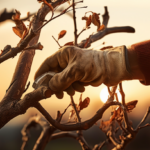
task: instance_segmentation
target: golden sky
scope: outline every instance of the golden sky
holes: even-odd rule
[[[104,6],[108,6],[108,9],[110,16],[108,27],[117,26],[124,26],[129,25],[135,28],[136,32],[131,34],[132,33],[119,33],[108,35],[101,40],[93,44],[92,43],[92,48],[98,49],[101,47],[101,43],[106,42],[106,45],[118,46],[123,45],[129,45],[141,41],[149,39],[150,33],[150,1],[148,0],[113,0],[84,0],[83,6],[88,6],[88,9],[81,9],[77,10],[77,21],[78,31],[81,31],[84,26],[85,26],[85,22],[80,19],[86,11],[91,11],[103,14],[104,10]],[[64,38],[60,40],[60,44],[64,45],[63,44],[73,40],[73,31],[74,33],[73,22],[69,16],[65,15],[51,22],[43,28],[39,41],[44,47],[43,51],[36,51],[36,53],[28,81],[32,82],[27,92],[29,92],[33,90],[32,86],[34,74],[38,67],[43,61],[46,57],[52,54],[58,50],[58,46],[56,42],[52,39],[52,35],[57,38],[58,34],[61,30],[67,30],[67,34]],[[139,83],[139,81],[126,81],[122,83],[125,90],[127,101],[138,99],[139,101],[137,107],[132,114],[140,112],[138,116],[142,117],[145,112],[147,107],[150,105],[149,97],[150,86],[145,86]],[[27,1],[19,0],[0,0],[0,11],[5,8],[9,11],[12,9],[16,9],[20,11],[23,18],[28,11],[32,13],[37,11],[41,4],[40,4],[35,0],[25,0]],[[18,59],[19,53],[15,58],[7,60],[0,65],[0,100],[2,99],[6,91],[9,86],[13,73]],[[86,90],[83,95],[84,99],[87,96],[91,98],[90,106],[81,113],[81,117],[83,116],[84,119],[92,116],[98,109],[102,104],[99,97],[100,91],[106,86],[102,85],[95,88],[88,86]],[[0,49],[2,49],[8,44],[15,47],[19,41],[19,38],[12,32],[12,27],[15,26],[13,22],[7,21],[7,22],[0,24]],[[47,100],[44,100],[41,102],[48,111],[54,116],[55,116],[57,110],[63,111],[70,101],[69,96],[65,95],[64,100],[59,100],[54,96]],[[93,25],[90,30],[82,34],[79,41],[88,37],[90,33],[96,32],[96,29]],[[23,115],[12,120],[9,124],[15,124],[16,120],[23,120],[23,116],[27,118],[32,111],[33,110],[29,109],[26,115]],[[79,98],[79,92],[74,97],[77,103]]]

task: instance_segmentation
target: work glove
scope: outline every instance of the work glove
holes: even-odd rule
[[[35,75],[34,79],[47,72],[52,71],[57,73],[50,79],[49,84],[49,88],[55,93],[58,98],[62,98],[63,97],[63,93],[64,89],[69,95],[74,95],[75,91],[83,92],[84,90],[84,86],[88,85],[97,86],[101,85],[103,83],[108,86],[113,86],[117,84],[123,80],[131,80],[132,78],[129,67],[128,63],[127,51],[125,46],[122,46],[101,51],[101,50],[97,51],[97,50],[82,49],[78,47],[72,46],[65,46],[55,53],[47,58],[41,65],[35,74]]]

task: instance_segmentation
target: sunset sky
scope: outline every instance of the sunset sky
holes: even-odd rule
[[[136,32],[134,33],[120,33],[112,34],[108,35],[102,39],[92,45],[91,48],[98,49],[102,47],[101,43],[105,42],[106,46],[113,45],[111,46],[129,45],[141,41],[148,40],[150,36],[150,1],[148,0],[96,0],[84,0],[83,6],[88,6],[88,9],[77,9],[77,21],[78,33],[85,26],[85,22],[80,18],[88,11],[92,11],[98,13],[103,14],[104,10],[104,6],[108,6],[108,9],[110,17],[108,27],[119,26],[125,26],[129,25],[135,28]],[[47,25],[42,29],[41,35],[39,41],[44,47],[42,51],[36,51],[36,52],[28,81],[32,82],[30,86],[26,93],[27,93],[33,90],[32,86],[34,74],[40,64],[50,55],[56,52],[59,48],[56,42],[53,40],[52,35],[57,38],[58,34],[61,30],[67,30],[67,33],[64,38],[60,40],[60,44],[64,44],[70,41],[73,41],[73,33],[74,31],[72,18],[67,15],[64,15],[59,18],[54,20]],[[140,81],[124,81],[123,85],[126,96],[126,101],[139,100],[136,108],[131,115],[139,114],[135,117],[140,117],[139,120],[143,116],[147,108],[150,104],[150,86],[145,86],[138,82]],[[35,0],[0,0],[0,12],[5,8],[9,11],[16,9],[20,11],[22,17],[25,17],[27,12],[36,12],[40,7],[42,5]],[[10,84],[19,55],[19,53],[15,58],[7,60],[0,65],[0,100],[2,99],[6,91]],[[96,88],[90,86],[86,88],[86,90],[83,94],[84,99],[87,95],[91,100],[89,108],[87,108],[80,114],[83,120],[92,116],[101,107],[102,103],[99,96],[101,91],[106,85],[102,85]],[[19,37],[18,37],[13,33],[12,28],[15,24],[11,21],[7,21],[0,24],[0,50],[4,48],[8,44],[15,47],[19,41]],[[56,115],[57,110],[63,111],[68,105],[70,101],[69,95],[65,94],[65,96],[61,101],[54,96],[46,100],[41,101],[41,103],[53,117]],[[32,112],[36,109],[29,109],[26,114],[18,117],[9,122],[8,125],[15,125],[16,121],[21,121],[25,120],[32,114],[38,113],[38,111]],[[92,25],[92,28],[81,35],[79,41],[88,37],[90,33],[96,32],[96,27]],[[80,94],[76,93],[74,99],[78,102]],[[64,7],[69,5],[67,3]],[[50,16],[48,14],[47,20]],[[28,24],[28,22],[25,23]]]

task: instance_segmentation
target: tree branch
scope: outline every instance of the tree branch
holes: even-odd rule
[[[118,33],[122,32],[133,33],[135,32],[135,29],[133,27],[127,26],[123,26],[121,27],[117,27],[105,28],[104,30],[97,33],[91,36],[90,40],[87,46],[88,47],[90,47],[92,43],[93,43],[99,40],[105,36],[112,33]],[[83,48],[86,42],[86,38],[85,40],[82,40],[78,45],[78,47]]]
[[[75,5],[75,0],[71,0],[73,1],[73,6],[72,4],[73,10],[73,15],[74,29],[74,44],[76,47],[77,43],[77,37],[78,39],[77,33],[77,29],[76,18]]]
[[[34,91],[27,94],[23,97],[23,99],[16,100],[11,98],[12,97],[5,97],[0,103],[0,128],[1,128],[8,122],[13,118],[17,116],[25,113],[28,108],[33,107],[34,107],[34,106],[37,102],[41,100],[49,97],[49,92],[51,92],[49,88],[44,86],[41,87],[35,90]]]
[[[102,24],[104,24],[106,29],[106,27],[107,27],[109,19],[109,13],[106,5],[104,8],[105,11],[103,15],[102,14],[103,20]]]
[[[74,110],[76,114],[78,121],[79,122],[81,122],[81,119],[78,112],[75,104],[72,96],[70,96],[71,100],[71,103]]]
[[[31,127],[35,127],[36,125],[40,125],[42,127],[42,131],[39,137],[34,146],[33,150],[38,150],[45,149],[45,147],[47,144],[50,137],[56,129],[52,126],[50,126],[50,125],[46,120],[39,116],[34,116],[33,118],[32,116],[24,126],[21,132],[23,137],[22,136],[23,142],[21,149],[21,150],[25,150],[24,149],[29,138],[28,133],[29,135],[29,131]]]
[[[135,131],[139,130],[141,125],[143,124],[141,123],[144,123],[150,113],[150,108],[149,106],[143,118],[139,124],[137,126],[135,130],[137,130]]]
[[[122,87],[122,83],[119,83],[119,91],[121,95],[122,101],[123,106],[126,107],[125,100],[125,94]]]
[[[72,124],[70,125],[62,124],[52,118],[50,114],[45,111],[45,110],[42,106],[38,107],[38,109],[49,122],[50,123],[55,127],[60,130],[65,131],[81,130],[86,130],[90,128],[93,124],[100,119],[101,119],[102,116],[106,109],[108,109],[110,106],[115,105],[122,105],[121,103],[115,102],[110,102],[105,104],[100,108],[102,109],[99,109],[95,115],[90,119],[81,123]]]
[[[33,106],[33,103],[32,106],[30,104],[27,104],[24,100],[24,99],[21,101],[19,101],[21,96],[22,96],[30,71],[34,55],[35,55],[35,50],[34,49],[28,50],[22,52],[19,58],[13,77],[11,83],[15,80],[16,80],[14,84],[12,84],[12,85],[0,103],[0,109],[1,107],[0,114],[0,127],[1,127],[6,124],[9,120],[20,114],[25,113],[25,112],[28,108]],[[20,49],[18,47],[19,51],[21,48],[23,50],[27,45],[27,43],[29,47],[35,45],[37,42],[39,37],[40,31],[35,35],[34,31],[36,31],[43,23],[45,19],[45,17],[50,10],[50,9],[47,5],[43,4],[36,14],[36,16],[34,16],[31,25],[31,29],[32,29],[29,35],[27,35],[23,41],[19,44]],[[28,94],[33,96],[35,99],[36,97],[35,93],[40,96],[41,97],[36,99],[39,99],[40,100],[44,98],[40,92],[38,93],[37,91],[41,89],[39,89]],[[51,5],[53,5],[53,8],[65,1],[63,0],[59,0]],[[23,109],[22,107],[23,107],[22,103],[26,104],[25,105]],[[32,36],[34,37],[32,40]]]

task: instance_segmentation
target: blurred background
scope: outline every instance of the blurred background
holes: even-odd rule
[[[91,48],[99,50],[102,46],[113,46],[128,45],[149,39],[150,31],[150,0],[121,0],[84,0],[83,4],[77,6],[89,6],[85,9],[79,9],[76,11],[77,15],[77,27],[79,33],[85,26],[85,21],[81,19],[87,11],[91,11],[102,14],[104,13],[104,6],[108,6],[109,15],[110,17],[108,27],[119,26],[131,26],[135,28],[135,33],[119,33],[111,34],[92,44]],[[32,83],[25,94],[33,90],[32,86],[34,74],[42,62],[50,55],[56,52],[59,48],[56,42],[53,40],[52,35],[56,38],[58,37],[58,33],[62,30],[67,30],[67,34],[59,41],[61,45],[74,40],[74,30],[72,18],[68,15],[63,15],[46,25],[42,30],[39,42],[41,42],[44,47],[42,51],[36,51],[29,78],[27,79]],[[150,86],[144,86],[138,81],[124,81],[123,84],[124,91],[126,95],[126,102],[133,100],[138,100],[137,106],[129,116],[133,123],[134,127],[140,122],[150,104]],[[21,130],[29,118],[29,117],[39,113],[35,108],[29,108],[25,114],[17,117],[12,120],[0,130],[0,150],[9,150],[11,149],[16,150],[21,148]],[[86,120],[92,117],[103,104],[99,95],[106,85],[102,85],[98,87],[94,87],[88,86],[83,94],[83,98],[90,97],[90,105],[81,112],[82,121]],[[2,12],[6,8],[8,12],[15,9],[20,10],[22,18],[26,16],[27,12],[35,13],[40,7],[42,5],[35,0],[0,0],[0,11]],[[14,72],[19,55],[19,53],[15,58],[7,60],[0,65],[0,100],[4,97],[5,93],[9,86]],[[12,21],[8,20],[0,23],[0,50],[2,49],[7,45],[14,47],[17,45],[20,39],[14,33],[12,29],[15,25]],[[63,112],[70,102],[70,98],[66,93],[64,97],[61,101],[54,96],[40,102],[50,114],[55,118],[57,110]],[[126,149],[149,150],[150,146],[149,143],[150,133],[150,129],[147,128],[140,131],[138,135]],[[64,138],[49,143],[46,149],[50,148],[54,150],[65,149],[65,150],[74,149],[81,149],[79,145],[74,139]],[[99,128],[100,121],[98,121],[96,125],[84,132],[86,138],[90,145],[93,145],[105,139],[105,136]],[[28,149],[32,149],[34,143],[40,132],[40,131],[33,129],[31,132],[31,137]],[[92,24],[90,29],[81,34],[79,41],[87,38],[91,34],[96,31],[96,27]],[[110,116],[111,108],[104,113],[102,120],[108,120]],[[80,93],[76,93],[74,97],[76,104],[79,101]],[[68,119],[70,108],[64,116],[64,121]],[[68,4],[64,4],[59,8],[68,6]],[[49,19],[51,14],[48,14],[47,19]],[[150,118],[148,118],[146,122],[150,122]],[[105,45],[101,44],[105,41]],[[30,23],[24,22],[28,25]]]

